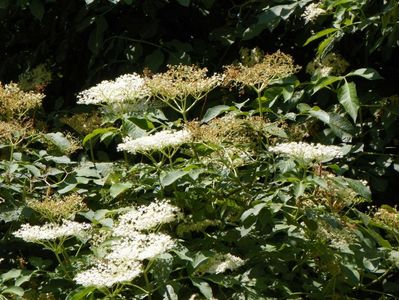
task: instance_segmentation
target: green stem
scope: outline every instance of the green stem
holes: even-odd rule
[[[94,153],[92,141],[90,139],[90,151],[91,159],[94,163]]]
[[[148,265],[146,269],[146,271],[145,269],[143,273],[146,285],[147,292],[148,296],[148,300],[152,300],[152,286],[148,278],[147,273]]]

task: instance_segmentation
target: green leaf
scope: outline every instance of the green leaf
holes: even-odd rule
[[[203,123],[204,123],[208,122],[222,113],[229,110],[230,108],[230,106],[224,105],[218,105],[208,109],[201,121]]]
[[[374,230],[370,228],[366,228],[366,232],[372,237],[373,237],[378,244],[382,247],[386,248],[387,249],[392,249],[392,246],[389,241],[383,238],[379,233]]]
[[[341,265],[341,269],[347,280],[348,284],[350,284],[354,286],[358,284],[360,280],[360,274],[355,265],[352,265],[349,264],[345,265]]]
[[[25,276],[20,276],[17,280],[16,278],[15,285],[15,286],[19,286],[23,284],[24,283],[29,281],[31,277],[31,275],[23,275]]]
[[[118,129],[114,127],[108,127],[106,128],[100,128],[93,130],[94,131],[87,135],[86,135],[82,142],[83,146],[86,146],[87,143],[92,140],[98,138],[102,135],[109,132],[114,132]]]
[[[189,173],[188,171],[178,170],[171,170],[173,171],[163,172],[161,173],[160,177],[160,181],[162,186],[168,186],[173,183],[180,178],[184,176]]]
[[[207,251],[201,251],[196,253],[194,258],[191,264],[193,268],[194,269],[199,268],[197,267],[204,263],[213,255],[211,252]]]
[[[309,44],[311,42],[316,40],[329,34],[337,31],[339,29],[335,28],[329,28],[322,30],[312,36],[306,40],[306,41],[303,46],[305,46]]]
[[[112,198],[116,198],[119,195],[132,187],[134,185],[131,183],[114,183],[110,188],[110,194]]]
[[[313,94],[314,94],[318,91],[330,85],[335,82],[343,79],[343,77],[332,76],[328,76],[328,77],[323,78],[319,81],[317,83],[314,87],[312,93]]]
[[[192,0],[177,0],[178,3],[183,6],[188,7],[190,5],[191,1]]]
[[[65,194],[75,189],[77,185],[77,183],[72,183],[74,184],[69,184],[67,185],[63,188],[58,190],[58,193],[61,194]]]
[[[33,176],[38,177],[41,175],[41,174],[40,170],[36,167],[32,165],[26,165],[25,168],[29,170],[33,175]]]
[[[12,287],[7,288],[1,292],[3,293],[1,294],[9,294],[16,295],[22,297],[24,294],[24,290],[20,287],[16,286],[12,286]]]
[[[3,282],[5,282],[11,279],[15,279],[19,277],[20,276],[22,271],[19,269],[13,269],[5,273],[1,274],[1,278]]]
[[[42,2],[42,0],[32,0],[29,7],[31,12],[34,17],[41,21],[43,17],[45,11],[44,6]]]
[[[328,124],[330,123],[330,116],[328,113],[316,106],[314,108],[313,106],[311,110],[309,110],[309,114],[314,117],[322,121],[323,123]]]
[[[155,281],[160,283],[165,282],[167,281],[173,269],[173,256],[169,254],[163,254],[162,256],[154,260],[153,266],[151,272],[154,277]]]
[[[217,41],[226,46],[230,46],[234,43],[236,38],[236,34],[235,29],[227,26],[223,26],[215,29],[209,34],[209,39],[212,41]]]
[[[164,61],[165,57],[163,53],[160,49],[156,49],[150,54],[145,57],[144,64],[146,66],[151,70],[153,71],[157,71]]]
[[[45,134],[45,138],[58,148],[62,153],[65,153],[71,146],[71,144],[69,140],[65,137],[63,133],[59,132],[55,132],[57,133],[51,133]]]
[[[346,76],[359,76],[369,80],[374,80],[383,79],[383,78],[375,69],[369,68],[361,68],[347,74]]]
[[[206,298],[207,299],[212,299],[213,297],[213,295],[212,290],[210,286],[207,282],[197,278],[191,278],[191,280],[194,286],[196,286],[200,291]]]
[[[68,295],[69,296],[65,299],[68,300],[76,300],[87,299],[87,296],[93,293],[96,289],[96,287],[84,287],[86,288],[81,288],[77,290],[77,292],[75,291]]]
[[[165,291],[163,295],[163,300],[178,300],[178,296],[176,286],[177,285],[177,289],[179,287],[174,281],[174,284],[172,285],[170,284],[166,285],[165,289],[164,289]]]
[[[352,137],[355,131],[355,129],[352,125],[349,120],[344,117],[343,117],[338,114],[334,113],[330,113],[329,115],[330,119],[328,124],[336,136],[340,138],[345,141],[347,139]]]
[[[128,135],[129,137],[134,139],[145,136],[147,134],[146,130],[143,129],[133,122],[127,119],[124,119],[122,125],[122,129],[121,127],[122,132]]]
[[[324,56],[328,51],[331,47],[333,43],[337,37],[337,33],[339,32],[336,32],[324,40],[320,43],[317,49],[317,56],[320,57]]]
[[[344,179],[348,184],[357,194],[370,201],[371,201],[371,193],[370,188],[362,183],[361,181],[348,178],[344,178]]]
[[[351,82],[347,83],[345,80],[345,84],[341,87],[339,89],[337,94],[338,98],[339,101],[349,115],[350,115],[354,122],[356,122],[357,115],[360,107],[359,100],[357,94],[356,87],[355,83]]]

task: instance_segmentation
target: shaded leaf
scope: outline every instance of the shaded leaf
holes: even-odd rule
[[[29,7],[31,12],[33,16],[39,20],[42,20],[43,16],[45,12],[45,9],[43,4],[41,0],[32,0]]]
[[[213,298],[213,294],[212,290],[210,286],[207,282],[197,278],[191,278],[191,280],[194,286],[196,286],[200,291],[206,298],[207,299],[211,299]]]
[[[164,61],[165,57],[165,56],[161,50],[159,49],[157,49],[145,57],[144,64],[146,66],[151,70],[153,71],[157,71]]]
[[[114,183],[110,188],[110,194],[112,198],[116,198],[119,195],[132,187],[134,185],[131,183]]]
[[[188,173],[187,171],[179,170],[174,170],[170,171],[161,173],[160,177],[160,181],[162,185],[162,186],[166,186],[170,185],[180,178],[184,176]]]
[[[338,30],[337,28],[328,28],[323,30],[322,30],[312,36],[305,41],[304,46],[308,45],[309,43],[327,35],[334,32]]]
[[[204,123],[208,122],[222,113],[229,110],[230,108],[230,106],[224,105],[218,105],[208,109],[201,121],[203,123]]]
[[[369,80],[374,80],[383,79],[383,78],[375,69],[369,68],[361,68],[347,74],[346,76],[359,76]]]

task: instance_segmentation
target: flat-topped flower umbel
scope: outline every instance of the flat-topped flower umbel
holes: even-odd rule
[[[90,88],[79,93],[77,97],[78,99],[78,104],[91,105],[89,104],[99,105],[103,104],[118,107],[118,105],[127,104],[131,104],[129,108],[136,111],[142,111],[146,109],[146,102],[150,96],[150,91],[146,86],[144,78],[135,73],[130,74],[124,74],[114,80],[104,81]]]
[[[175,131],[169,130],[165,130],[156,133],[152,135],[142,137],[135,139],[128,137],[123,140],[124,142],[118,145],[118,151],[126,151],[133,154],[137,153],[148,152],[152,151],[161,150],[168,147],[176,147],[188,142],[191,140],[191,134],[186,130]]]
[[[326,162],[331,160],[335,158],[338,158],[343,156],[341,147],[329,145],[315,144],[310,144],[303,142],[292,142],[288,143],[282,143],[275,146],[269,148],[269,151],[286,156],[291,157],[295,159],[307,161],[322,162]]]

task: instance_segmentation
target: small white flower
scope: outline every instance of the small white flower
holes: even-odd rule
[[[307,6],[302,16],[304,19],[306,24],[307,23],[312,22],[316,20],[318,16],[324,14],[326,11],[324,9],[320,8],[320,3],[311,3],[311,4]]]
[[[191,135],[189,131],[185,130],[176,131],[168,130],[163,130],[165,131],[158,132],[152,135],[141,137],[136,139],[132,139],[128,137],[123,140],[124,142],[118,145],[117,150],[120,151],[126,151],[134,154],[138,152],[145,152],[157,150],[161,150],[167,147],[176,147],[188,142],[191,140]]]
[[[79,285],[86,286],[110,287],[117,283],[130,281],[140,275],[142,271],[142,267],[140,263],[136,261],[117,261],[110,260],[106,261],[98,261],[95,266],[89,269],[79,273],[73,278]]]
[[[269,148],[269,151],[280,154],[297,159],[307,161],[326,162],[336,158],[342,157],[342,152],[341,147],[329,145],[315,144],[310,144],[302,142],[292,142],[288,143],[283,143]]]
[[[85,105],[94,104],[117,104],[123,102],[131,102],[138,105],[138,109],[142,109],[143,103],[150,95],[150,91],[145,84],[145,80],[136,73],[122,75],[113,81],[103,81],[95,86],[83,91],[78,94],[78,104],[87,104]]]
[[[60,225],[52,223],[47,223],[41,226],[37,225],[32,226],[29,224],[23,224],[19,230],[13,233],[15,237],[18,237],[28,242],[36,242],[44,240],[54,240],[58,238],[62,238],[70,236],[74,236],[81,237],[85,235],[86,231],[90,229],[92,225],[85,223],[80,223],[73,221],[68,220],[64,220],[62,224]]]

